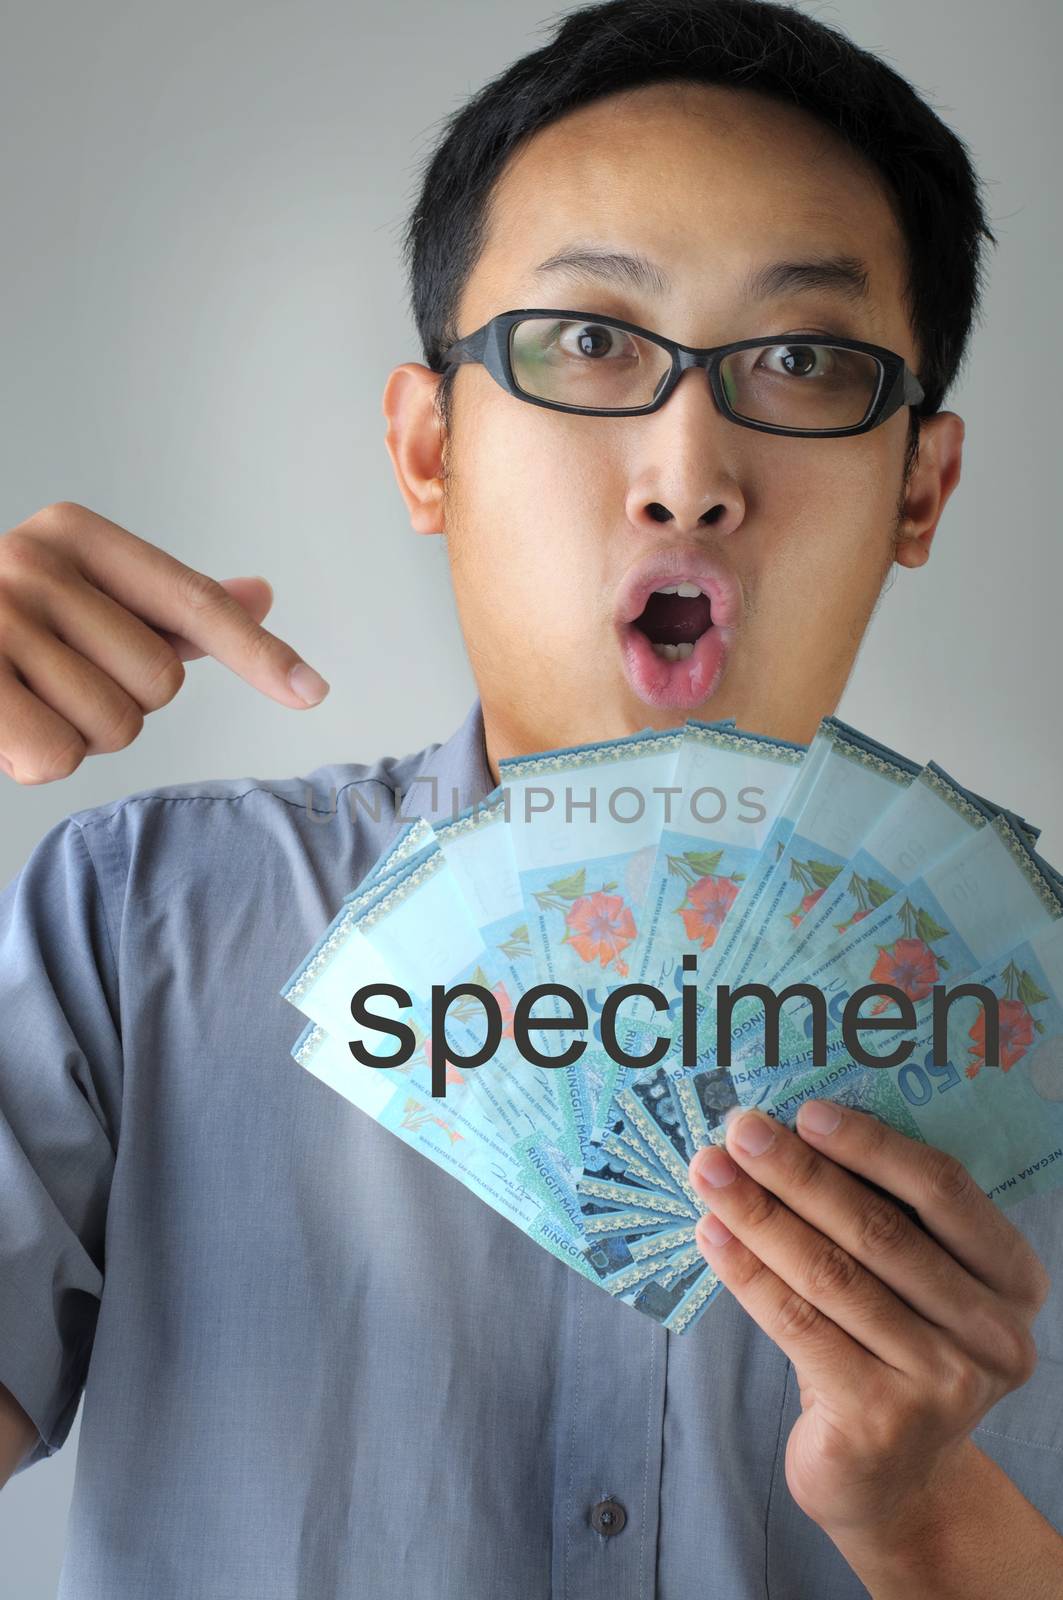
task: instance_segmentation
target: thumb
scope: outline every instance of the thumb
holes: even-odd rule
[[[274,597],[272,587],[264,577],[252,576],[218,580],[256,623],[260,623],[272,607]],[[154,630],[161,634],[171,645],[182,661],[201,659],[206,653],[182,636],[157,626]]]

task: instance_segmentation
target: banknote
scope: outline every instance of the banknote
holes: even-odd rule
[[[869,827],[861,843],[814,904],[806,909],[791,937],[783,942],[784,956],[769,975],[758,961],[763,980],[775,983],[800,963],[807,964],[812,954],[877,909],[884,901],[913,881],[918,873],[950,851],[967,833],[981,827],[994,816],[1002,814],[1034,845],[1041,830],[962,786],[936,762],[930,760],[910,784],[900,785],[895,799]]]
[[[699,951],[694,1060],[680,1062],[675,1040],[674,1002],[671,1008],[672,1046],[666,1059],[673,1070],[686,1072],[715,1065],[715,1010],[706,1000],[747,949],[755,948],[759,931],[771,917],[786,889],[790,867],[804,835],[799,831],[821,807],[823,792],[831,786],[824,774],[837,774],[843,761],[852,757],[868,767],[875,763],[908,779],[910,763],[870,740],[835,717],[824,718],[798,767],[768,813],[766,834],[741,878],[717,887],[714,895],[719,921]],[[782,1018],[782,1054],[799,1051],[804,1036],[794,1030],[788,1014]],[[800,752],[804,747],[791,746],[791,753]],[[785,763],[785,752],[780,744],[780,759]],[[748,1006],[744,1015],[753,1015]]]
[[[1006,952],[968,974],[967,984],[988,988],[998,1000],[998,1034],[995,1052],[985,1005],[974,995],[959,993],[949,1008],[945,1045],[937,1045],[931,1008],[924,1003],[909,1057],[893,1067],[851,1065],[826,1093],[828,1097],[870,1112],[893,1126],[960,1159],[986,1193],[1004,1207],[1061,1183],[1063,1176],[1063,917],[1057,916]],[[801,1102],[825,1092],[815,1075],[774,1102],[771,1113],[791,1126]]]
[[[293,1059],[446,1172],[592,1284],[676,1334],[686,1332],[724,1291],[696,1244],[695,1225],[704,1208],[687,1175],[695,1151],[721,1139],[728,1110],[757,1103],[790,1123],[804,1099],[821,1095],[868,1110],[910,1136],[954,1152],[1000,1204],[1063,1183],[1063,875],[1038,852],[1039,831],[1015,811],[969,790],[931,759],[918,764],[835,717],[824,718],[808,746],[705,721],[501,761],[499,786],[459,814],[406,820],[348,895],[280,993],[304,1016]],[[718,1009],[720,987],[761,986],[734,1003],[724,1043]],[[779,998],[777,1053],[764,996]],[[854,1020],[852,997],[872,985]]]
[[[449,1007],[440,1034],[431,1046],[433,1023],[432,990],[475,982],[475,973],[483,974],[487,954],[471,911],[435,838],[342,907],[317,947],[282,987],[281,995],[313,1021],[382,1060],[396,1051],[396,1035],[387,1023],[413,1023],[419,1046],[424,1044],[435,1087],[467,1088],[467,1081],[455,1061],[459,1057],[474,1058],[483,1008],[471,997],[469,1008]],[[371,994],[372,1010],[365,1001],[361,1017],[353,1013],[354,998]],[[499,1059],[517,1056],[506,1038],[499,1044]],[[388,990],[406,993],[409,1004]]]
[[[662,732],[646,729],[625,739],[599,742],[540,756],[503,758],[499,763],[500,780],[510,796],[510,825],[533,949],[547,981],[580,991],[598,982],[628,978],[630,955],[638,934],[635,913],[643,904],[647,879],[659,841],[667,798],[683,741],[683,729]]]
[[[919,765],[833,717],[824,720],[817,735],[827,745],[797,818],[774,862],[758,906],[745,921],[739,937],[715,966],[714,981],[742,982],[754,961],[765,982],[785,957],[795,931],[826,892],[867,833],[918,775]]]
[[[833,729],[831,718],[822,721],[806,751],[796,775],[774,819],[755,862],[744,879],[711,946],[711,960],[699,965],[699,975],[705,983],[717,971],[725,968],[741,941],[746,928],[755,916],[771,879],[775,865],[780,860],[832,746]]]
[[[512,1041],[515,1009],[527,989],[538,981],[538,967],[534,961],[516,859],[501,789],[449,819],[431,824],[431,830],[470,912],[482,942],[483,955],[472,976],[494,995],[501,1013],[503,1041]],[[471,1072],[471,1090],[481,1096],[490,1115],[507,1128],[513,1141],[539,1134],[568,1143],[574,1163],[579,1153],[571,1121],[566,1115],[567,1098],[558,1086],[558,1072],[537,1065],[512,1048],[506,1055],[506,1072]],[[531,1027],[529,1037],[537,1050],[548,1057],[558,1053],[557,1036]],[[486,1017],[474,1029],[477,1045],[486,1031]]]
[[[573,1068],[558,1071],[558,1090],[567,1097],[566,1114],[585,1149],[611,1091],[617,1066],[601,1046],[599,991],[629,976],[630,951],[636,941],[648,874],[659,840],[665,807],[683,737],[682,728],[662,733],[646,728],[625,738],[576,746],[533,757],[504,758],[498,763],[501,785],[508,797],[509,829],[515,851],[529,937],[542,982],[553,990],[562,985],[577,996],[591,1025],[591,1039]],[[573,1013],[560,996],[550,994],[536,1014],[552,1016],[559,1052],[569,1051],[577,1042],[577,1030],[569,1026]]]
[[[644,996],[627,1001],[616,1014],[616,1031],[623,1049],[636,1058],[657,1049],[657,1040],[667,1041],[668,1053],[658,1058],[666,1063],[675,1050],[685,979],[683,956],[701,958],[711,950],[768,838],[800,771],[806,746],[690,719],[686,725],[673,779],[676,799],[665,818],[644,892],[644,910],[630,959],[630,981],[648,985],[668,998],[664,1010]]]
[[[932,995],[934,988],[957,983],[979,965],[1062,913],[1059,890],[1025,836],[1017,833],[1005,815],[1000,815],[968,834],[951,851],[833,941],[820,959],[794,969],[776,992],[779,1000],[779,1050],[767,1051],[766,1008],[760,996],[737,999],[730,1020],[731,1060],[725,1059],[741,1103],[769,1106],[788,1082],[810,1072],[831,1073],[849,1057],[845,1026],[846,1007],[856,989],[887,984],[914,1003]],[[885,1055],[897,1045],[889,1021],[902,1022],[893,1000],[883,994],[861,1007],[861,1018],[881,1018],[876,1031],[861,1033],[861,1044],[870,1054]],[[714,1017],[699,1040],[698,1066],[720,1063],[718,1018]],[[816,1033],[816,1001],[821,995],[821,1029]],[[786,998],[788,988],[798,984],[807,988]]]
[[[554,1255],[596,1283],[601,1280],[585,1256],[586,1242],[579,1230],[566,1229],[526,1185],[520,1163],[505,1145],[489,1143],[451,1100],[435,1100],[416,1076],[376,1070],[353,1060],[345,1041],[313,1021],[306,1023],[291,1052],[299,1064],[413,1148],[455,1177],[486,1203]]]

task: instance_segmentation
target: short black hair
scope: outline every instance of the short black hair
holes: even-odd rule
[[[514,62],[444,120],[444,131],[419,173],[419,194],[405,227],[402,248],[409,278],[410,302],[427,367],[439,372],[444,351],[459,335],[454,321],[463,288],[483,246],[492,188],[518,144],[543,126],[600,97],[650,83],[681,80],[758,90],[810,112],[848,141],[885,178],[907,249],[906,311],[920,357],[918,373],[926,398],[911,411],[905,477],[918,453],[918,417],[938,411],[963,362],[983,291],[984,240],[996,244],[983,208],[980,183],[965,145],[897,71],[841,33],[789,5],[760,0],[609,0],[565,13],[549,43]],[[450,424],[453,369],[438,386],[437,403],[445,424]]]

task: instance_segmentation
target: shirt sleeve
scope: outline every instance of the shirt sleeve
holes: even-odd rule
[[[17,1471],[56,1452],[67,1437],[83,1390],[104,1281],[105,1221],[116,1150],[121,1103],[122,1062],[115,943],[93,858],[80,823],[67,816],[42,837],[19,872],[0,893],[0,1378],[37,1427],[40,1437]]]

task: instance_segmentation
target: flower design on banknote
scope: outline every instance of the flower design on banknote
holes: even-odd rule
[[[801,861],[795,859],[790,862],[790,877],[798,882],[804,893],[797,907],[786,914],[791,924],[796,928],[813,907],[841,870],[841,864],[836,865],[816,859]]]
[[[869,982],[891,985],[900,989],[912,1001],[921,1001],[928,996],[943,970],[948,969],[950,963],[940,952],[930,948],[933,941],[947,938],[949,930],[939,925],[929,913],[906,898],[896,914],[904,931],[891,945],[878,945],[879,954],[869,974]],[[888,998],[884,997],[871,1008],[871,1016],[879,1015],[894,1003]]]
[[[462,1022],[468,1022],[483,1014],[482,1004],[476,996],[458,996],[448,1008],[448,1015],[458,1019]],[[488,988],[488,977],[482,967],[477,964],[468,981],[482,989]]]
[[[833,925],[839,934],[845,933],[850,927],[870,914],[870,907],[858,910],[849,918]]]
[[[478,965],[468,981],[482,989],[489,989],[498,1002],[503,1025],[502,1038],[513,1038],[514,1008],[503,980],[499,980],[493,985],[489,985],[487,973]],[[459,996],[449,1004],[448,1016],[463,1022],[475,1024],[478,1018],[485,1018],[482,1002],[476,996]],[[465,1077],[448,1059],[445,1070],[447,1083],[464,1083]],[[420,1047],[429,1070],[431,1069],[431,1037],[426,1037]]]
[[[710,948],[716,940],[721,924],[738,894],[744,874],[722,874],[717,871],[723,856],[723,850],[713,852],[691,851],[667,857],[668,874],[681,878],[686,886],[683,899],[675,909],[683,921],[687,938],[704,949]]]
[[[1035,1032],[1044,1033],[1044,1023],[1034,1016],[1031,1008],[1049,999],[1028,971],[1021,969],[1012,960],[1004,970],[1004,994],[999,1001],[999,1068],[1005,1073],[1020,1060],[1034,1041]],[[985,1009],[980,1007],[979,1013],[967,1036],[974,1042],[968,1046],[969,1062],[966,1068],[966,1077],[973,1078],[986,1064],[986,1022]]]
[[[448,1058],[445,1064],[445,1081],[447,1085],[465,1083],[465,1078],[452,1061]],[[432,1043],[431,1036],[425,1036],[418,1054],[423,1053],[424,1060],[430,1076],[432,1065]],[[410,1060],[408,1071],[418,1064],[418,1057],[416,1053]]]
[[[502,1021],[502,1038],[513,1038],[514,1008],[504,981],[500,980],[490,988],[498,1003]]]
[[[430,1040],[424,1030],[412,1016],[407,1023],[414,1036],[414,1050],[407,1061],[388,1067],[388,1072],[411,1077],[418,1069],[426,1066],[430,1068],[431,1057],[430,1052]],[[385,1065],[387,1051],[381,1055]]]
[[[864,918],[891,897],[893,892],[889,885],[871,877],[864,877],[854,871],[845,890],[855,902],[857,908],[846,920],[832,924],[839,934],[843,934],[853,925]]]
[[[679,908],[688,938],[695,942],[699,941],[702,949],[710,948],[714,944],[723,920],[738,894],[739,886],[733,879],[726,877],[705,876],[697,880],[688,888],[684,904]]]
[[[526,922],[512,929],[508,937],[497,946],[498,950],[507,960],[516,961],[530,958],[532,953],[530,939]]]
[[[603,969],[615,964],[618,976],[627,976],[629,968],[619,953],[637,936],[633,914],[620,895],[607,893],[603,890],[578,897],[565,916],[566,932],[562,942],[568,942],[585,962],[598,961]]]
[[[788,919],[794,927],[798,926],[807,914],[825,892],[823,888],[819,888],[805,894],[796,909],[788,914]]]
[[[422,1131],[427,1124],[436,1125],[446,1133],[452,1144],[464,1139],[464,1135],[460,1132],[443,1116],[426,1111],[416,1099],[410,1098],[404,1104],[400,1125],[410,1131]]]
[[[913,1001],[922,1000],[929,995],[939,976],[939,966],[935,953],[923,939],[906,937],[897,939],[892,946],[883,946],[869,976],[871,982],[888,984],[900,989]],[[891,1004],[889,998],[883,998],[872,1007],[871,1015],[876,1015]]]
[[[580,868],[577,872],[553,881],[545,891],[536,891],[534,897],[540,908],[559,910],[564,914],[565,931],[560,942],[570,946],[582,960],[588,963],[597,962],[603,970],[613,965],[619,977],[627,976],[629,969],[620,952],[635,939],[637,931],[633,913],[622,895],[611,892],[618,888],[615,882],[606,883],[599,889],[586,893],[586,868]]]
[[[1023,1002],[1004,1000],[1000,1004],[1000,1069],[1006,1073],[1022,1057],[1033,1039],[1033,1017]],[[967,1048],[971,1059],[966,1070],[967,1077],[974,1077],[986,1063],[986,1038],[985,1011],[981,1010],[968,1036],[975,1042]]]

